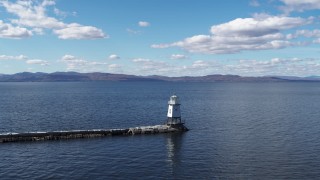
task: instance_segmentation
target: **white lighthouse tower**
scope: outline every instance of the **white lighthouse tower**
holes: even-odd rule
[[[176,95],[172,95],[174,96],[171,96],[169,101],[168,102],[168,106],[167,121],[167,125],[174,126],[179,126],[183,125],[183,124],[181,120],[181,116],[180,105],[179,99]]]
[[[167,119],[166,123],[163,125],[147,126],[143,126],[131,128],[130,127],[127,133],[128,134],[146,134],[174,132],[183,132],[188,131],[190,130],[186,127],[184,125],[181,118],[180,103],[179,98],[175,95],[173,95],[168,102],[168,106]]]

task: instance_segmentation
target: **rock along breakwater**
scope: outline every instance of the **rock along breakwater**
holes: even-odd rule
[[[59,131],[43,132],[36,132],[14,133],[6,133],[0,134],[0,143],[13,142],[39,141],[50,140],[76,139],[85,138],[103,137],[108,136],[130,135],[145,134],[169,133],[176,132],[183,132],[188,130],[182,123],[178,126],[162,125],[149,126],[145,126],[123,129],[104,129],[82,130]]]

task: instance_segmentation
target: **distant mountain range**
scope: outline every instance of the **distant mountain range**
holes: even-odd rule
[[[191,82],[273,82],[296,81],[315,81],[320,82],[320,77],[318,76],[303,77],[285,76],[274,76],[252,77],[244,77],[236,75],[218,75],[196,76],[168,77],[166,76],[139,76],[122,74],[100,73],[99,72],[93,73],[64,72],[46,73],[37,72],[37,73],[24,72],[10,75],[4,74],[0,74],[0,82],[66,82],[89,81],[158,81]]]

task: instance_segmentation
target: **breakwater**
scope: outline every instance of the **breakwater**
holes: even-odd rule
[[[178,126],[163,125],[147,126],[136,127],[123,129],[104,129],[82,130],[59,131],[43,132],[35,132],[13,133],[6,133],[0,134],[0,143],[13,142],[35,141],[54,140],[72,139],[87,138],[101,137],[110,136],[129,135],[148,134],[167,133],[188,131],[188,129],[182,124]]]

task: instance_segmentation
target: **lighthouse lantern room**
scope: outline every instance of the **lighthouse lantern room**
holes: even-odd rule
[[[181,117],[180,104],[178,96],[174,95],[172,96],[171,96],[169,101],[168,102],[168,106],[167,121],[167,125],[173,126],[175,125],[179,125],[183,124],[181,120]]]

